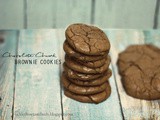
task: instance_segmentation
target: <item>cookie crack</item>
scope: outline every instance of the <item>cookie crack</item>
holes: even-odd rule
[[[153,89],[159,93],[160,93],[160,91],[159,91],[153,87],[153,82],[157,74],[156,71],[151,79],[151,85]],[[156,70],[160,69],[160,65],[159,65]]]
[[[73,36],[68,37],[71,38],[76,34],[72,31],[71,27],[70,30],[73,35]]]

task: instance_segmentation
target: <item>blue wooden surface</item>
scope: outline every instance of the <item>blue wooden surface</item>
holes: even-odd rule
[[[10,66],[8,71],[4,69],[0,69],[1,75],[4,71],[7,75],[7,77],[1,77],[0,81],[5,81],[10,84],[1,84],[1,91],[3,87],[3,94],[1,94],[4,98],[0,105],[0,115],[2,119],[6,120],[10,120],[13,113],[14,117],[14,120],[51,120],[55,119],[74,120],[119,120],[123,119],[130,120],[134,119],[139,120],[145,119],[152,120],[160,120],[160,101],[151,101],[139,100],[126,95],[121,83],[120,77],[118,73],[116,64],[117,58],[118,53],[125,49],[128,45],[133,44],[153,43],[158,46],[160,45],[160,30],[150,30],[146,31],[138,30],[106,30],[105,31],[109,38],[111,43],[111,49],[110,53],[112,60],[112,64],[111,66],[113,74],[110,80],[111,85],[112,89],[112,93],[109,99],[97,105],[91,104],[87,104],[78,102],[64,96],[62,88],[60,86],[60,74],[63,70],[62,65],[17,65],[15,71],[14,68],[13,59],[9,60],[9,64],[5,66]],[[64,60],[64,53],[62,45],[65,39],[64,33],[64,29],[48,29],[44,30],[20,30],[19,37],[16,31],[9,31],[10,34],[6,34],[6,39],[11,40],[7,43],[5,48],[1,47],[3,51],[2,53],[7,50],[12,48],[12,54],[16,53],[16,40],[18,40],[18,53],[35,53],[40,51],[49,54],[56,52],[57,58]],[[41,113],[41,115],[25,115],[30,113],[32,114]],[[45,113],[53,115],[47,115],[41,116]],[[15,80],[14,79],[14,73],[16,73]],[[8,85],[7,89],[5,89],[5,85]],[[13,111],[11,110],[13,105]]]
[[[23,23],[24,25],[24,11],[23,0],[14,0],[16,1],[10,0],[1,0],[0,3],[0,29],[12,29],[10,28],[14,29],[13,28],[15,29],[24,28]]]
[[[15,54],[16,52],[16,46],[18,34],[18,31],[6,30],[8,31],[4,31],[3,35],[5,39],[4,43],[0,45],[0,99],[1,97],[0,104],[0,120],[10,120],[12,116],[13,99],[14,93],[14,81],[15,77],[14,75],[15,69],[14,60],[15,59],[11,58],[2,57],[2,53],[3,54],[6,52],[10,52],[11,54]]]
[[[103,28],[132,28],[147,29],[152,28],[154,23],[155,8],[156,4],[156,0],[132,0],[134,1],[128,0],[117,0],[119,1],[114,0],[110,1],[111,0],[98,0],[97,2],[96,0],[95,20],[95,24],[96,24]]]
[[[36,0],[29,0],[31,1],[27,1],[27,16],[26,20],[27,24],[27,28],[51,28],[55,27],[56,20],[55,15],[56,17],[56,8],[57,8],[56,4],[56,0],[47,0],[47,3],[46,0],[40,0],[42,1]]]
[[[0,28],[5,29],[12,28],[10,29],[21,28],[28,28],[32,29],[37,28],[64,28],[72,23],[79,22],[91,24],[94,24],[103,28],[128,28],[145,29],[149,29],[154,27],[155,21],[155,16],[158,18],[157,21],[156,28],[160,28],[160,12],[155,14],[155,10],[160,4],[156,6],[157,0],[133,0],[135,1],[127,0],[80,0],[82,1],[76,0],[20,0],[15,0],[14,2],[11,0],[0,0]]]
[[[120,100],[122,107],[124,118],[128,120],[133,119],[139,120],[143,119],[152,120],[159,120],[160,118],[160,101],[148,101],[136,99],[127,95],[123,87],[121,82],[121,78],[119,74],[118,73],[118,69],[116,64],[117,62],[118,57],[118,53],[122,51],[128,46],[132,44],[136,44],[153,43],[159,47],[160,43],[160,30],[152,30],[148,31],[136,30],[106,30],[106,34],[107,34],[111,42],[112,47],[111,48],[112,63],[114,70],[115,77],[118,88],[119,93],[120,97]]]
[[[14,119],[17,120],[45,120],[43,119],[50,120],[54,120],[52,119],[61,120],[61,115],[62,111],[61,110],[60,89],[60,80],[59,63],[58,65],[54,64],[48,64],[44,65],[39,63],[41,59],[42,60],[45,59],[49,59],[53,60],[58,58],[38,57],[39,58],[37,58],[33,57],[28,59],[37,59],[37,65],[24,65],[18,64],[17,66],[16,77],[15,86],[14,113]],[[25,54],[30,53],[34,54],[40,52],[42,52],[46,54],[54,54],[58,55],[59,48],[58,44],[58,40],[56,39],[55,30],[21,30],[20,32],[18,48],[18,54],[27,53]],[[39,115],[34,115],[32,116],[26,114],[37,114]],[[18,58],[21,59],[26,59],[24,58]],[[25,114],[23,115],[21,117],[21,114]]]

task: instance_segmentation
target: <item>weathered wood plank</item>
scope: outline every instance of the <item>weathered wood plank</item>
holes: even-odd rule
[[[158,21],[158,29],[160,29],[160,0],[159,1],[159,8]]]
[[[128,46],[132,44],[142,44],[146,38],[146,34],[143,33],[143,31],[137,30],[113,30],[107,31],[106,29],[106,32],[111,42],[112,47],[111,48],[112,64],[113,64],[116,75],[116,80],[120,97],[121,102],[122,106],[123,114],[124,114],[124,118],[128,120],[134,120],[153,119],[158,120],[160,119],[159,116],[160,114],[159,109],[159,105],[157,101],[148,101],[136,99],[127,95],[125,92],[121,82],[121,77],[119,76],[116,63],[117,63],[118,55],[118,53],[122,51]],[[155,39],[150,35],[150,31],[147,32],[149,33],[147,38],[151,40],[151,39]],[[154,30],[154,34],[160,34],[155,31]],[[160,39],[160,38],[156,38],[159,39]],[[157,108],[158,106],[158,110]]]
[[[59,58],[57,57],[28,57],[30,58],[18,58],[21,59],[31,59],[29,60],[37,59],[37,65],[30,64],[26,65],[22,65],[18,64],[17,66],[15,92],[14,118],[16,120],[49,120],[61,120],[61,102],[60,97],[59,68],[59,64],[49,64],[44,65],[39,63],[41,59],[48,59],[55,60]],[[55,37],[55,30],[21,30],[20,35],[19,43],[18,54],[26,53],[27,54],[35,54],[39,52],[43,52],[45,54],[49,55],[54,53],[58,56],[57,54],[59,49],[57,45],[58,40]]]
[[[28,24],[28,28],[63,28],[67,26],[69,24],[77,22],[90,23],[91,5],[91,0],[86,1],[84,0],[84,3],[83,1],[67,0],[69,1],[61,0],[41,0],[39,3],[39,0],[35,0],[33,1],[29,1],[27,2]],[[42,9],[43,7],[43,11]]]
[[[27,24],[28,24],[27,28],[51,28],[55,27],[56,19],[56,6],[57,0],[34,0],[32,1],[28,1],[27,4]]]
[[[145,43],[150,44],[152,44],[160,48],[160,30],[151,30],[147,31],[148,30],[144,31],[143,32],[145,37],[144,40],[145,38]],[[151,113],[152,111],[156,111],[158,113],[154,114],[154,112],[151,116],[156,119],[160,119],[160,100],[155,101],[150,102],[150,104],[149,105],[153,108],[150,108]]]
[[[144,29],[153,28],[154,17],[156,2],[156,0],[133,0],[135,1],[127,0],[111,0],[113,1],[107,0],[98,0],[94,2],[96,3],[95,10],[95,24],[104,28],[137,28]]]
[[[10,120],[12,116],[13,97],[14,79],[14,66],[15,68],[14,60],[13,58],[5,57],[1,56],[6,52],[9,52],[13,54],[17,53],[16,52],[16,46],[17,36],[18,31],[11,31],[7,30],[9,31],[0,31],[2,32],[5,39],[4,43],[0,45],[0,100],[0,120]]]
[[[23,0],[15,0],[13,3],[13,0],[1,0],[0,5],[0,19],[1,17],[0,24],[0,29],[18,29],[23,28],[23,21],[24,23],[23,19],[24,13],[23,4]]]
[[[86,0],[88,1],[84,0],[79,1],[77,0],[57,0],[56,17],[55,15],[56,21],[56,28],[64,28],[68,26],[70,24],[79,22],[84,23],[90,23],[91,15],[91,0]]]
[[[112,88],[112,93],[110,97],[104,102],[97,105],[93,104],[81,103],[71,99],[65,96],[63,92],[62,93],[62,98],[63,110],[63,114],[64,120],[100,120],[109,120],[113,119],[116,120],[120,120],[122,119],[122,115],[121,113],[119,101],[117,92],[115,82],[113,75],[112,76],[110,79],[110,83]],[[59,43],[60,47],[63,46],[63,43],[65,39],[64,34],[64,30],[58,30],[57,37],[57,39],[61,42]],[[64,63],[64,53],[63,49],[60,49],[60,53],[59,53]],[[61,73],[63,70],[62,65],[61,67]]]

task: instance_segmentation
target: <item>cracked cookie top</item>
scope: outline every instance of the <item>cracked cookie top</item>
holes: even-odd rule
[[[160,99],[160,49],[152,45],[131,45],[133,46],[129,46],[126,50],[119,54],[118,64],[119,70],[119,72],[122,76],[122,82],[127,93],[132,96],[137,98],[151,100],[156,99]]]
[[[67,28],[65,33],[68,43],[77,51],[84,54],[89,55],[104,55],[110,49],[110,45],[109,41],[107,37],[103,31],[96,27],[83,24],[72,24]]]

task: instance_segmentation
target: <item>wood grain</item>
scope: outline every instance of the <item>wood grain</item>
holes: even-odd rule
[[[160,29],[160,2],[159,2],[159,12],[158,12],[159,14],[158,14],[158,29]],[[159,0],[160,1],[160,0]]]
[[[64,114],[63,112],[64,120],[80,120],[78,119],[85,120],[108,120],[112,119],[117,120],[121,120],[122,118],[121,110],[119,102],[118,95],[116,88],[115,81],[114,77],[113,76],[110,78],[110,82],[112,89],[112,93],[110,97],[104,102],[97,105],[93,104],[81,103],[76,101],[69,98],[64,95],[63,90],[62,93],[62,100],[63,108]],[[58,38],[57,38],[60,42],[59,46],[63,46],[63,43],[65,39],[64,35],[63,37],[64,31],[62,30],[58,30],[58,34],[57,32]],[[63,49],[61,49],[59,55],[60,53],[61,58],[63,61],[64,63],[64,53]],[[61,67],[61,73],[63,70],[62,65]]]
[[[84,23],[90,24],[92,23],[103,28],[133,28],[146,29],[153,28],[156,3],[157,0],[136,0],[132,1],[128,0],[111,0],[113,1],[105,0],[95,0],[95,8],[92,4],[94,0],[80,0],[82,1],[74,0],[21,0],[17,0],[13,2],[12,0],[1,0],[0,9],[0,29],[13,29],[28,28],[32,29],[43,28],[64,28],[70,24],[79,22]],[[160,19],[160,11],[159,14],[158,23]],[[160,28],[160,22],[157,27]]]
[[[20,29],[24,27],[23,24],[24,11],[23,6],[23,0],[15,0],[13,3],[13,0],[1,0],[0,3],[0,19],[1,17],[0,24],[0,29]]]
[[[146,38],[146,37],[151,41],[156,37],[152,37],[154,36],[150,34],[150,31],[146,31],[148,32],[148,38],[147,35],[142,32],[144,31],[132,30],[113,30],[107,31],[106,29],[106,34],[107,34],[111,42],[112,46],[111,50],[112,62],[116,76],[116,82],[118,86],[118,89],[122,106],[123,113],[126,120],[142,120],[146,119],[151,120],[158,120],[160,119],[159,116],[160,115],[159,108],[159,102],[157,101],[148,101],[136,99],[132,97],[131,97],[126,94],[121,82],[121,77],[119,76],[116,63],[117,63],[118,56],[118,52],[119,53],[125,49],[128,46],[132,44],[143,44]],[[155,35],[157,35],[157,39],[160,39],[159,34],[160,36],[159,32],[155,31],[152,33]],[[156,41],[156,42],[160,42],[160,41]]]
[[[15,66],[14,64],[14,60],[13,58],[3,57],[2,56],[5,52],[9,52],[13,54],[15,54],[16,50],[16,45],[17,35],[18,31],[11,31],[7,30],[9,31],[3,31],[3,35],[1,36],[4,36],[5,40],[3,44],[0,44],[0,99],[1,97],[0,104],[0,120],[10,120],[12,116],[13,97],[14,81],[14,70]]]
[[[28,1],[27,4],[27,26],[28,24],[27,28],[33,28],[31,29],[38,28],[55,28],[56,20],[56,12],[57,12],[56,8],[57,8],[56,6],[57,0],[39,0],[41,1],[37,0],[31,0],[33,1]]]
[[[135,28],[144,29],[153,28],[154,17],[156,2],[156,0],[136,0],[132,1],[130,0],[111,0],[113,1],[105,0],[98,0],[97,2],[96,0],[95,15],[95,24],[103,28]]]
[[[22,65],[18,64],[17,67],[16,75],[15,88],[15,94],[14,115],[14,119],[17,120],[54,120],[61,120],[62,118],[61,103],[60,96],[59,69],[59,65],[55,64],[39,64],[40,60],[49,59],[54,60],[58,58],[56,57],[34,57],[30,58],[18,58],[21,59],[37,59],[37,65],[31,64],[26,65]],[[59,49],[57,45],[58,40],[55,37],[55,30],[21,30],[20,33],[19,41],[18,54],[26,53],[31,54],[35,54],[39,52],[43,52],[43,53],[48,55],[56,53],[57,56],[57,54]]]
[[[82,23],[87,23],[89,24],[91,20],[90,21],[91,17],[91,0],[80,0],[82,1],[76,0],[57,0],[56,16],[54,16],[56,19],[56,28],[64,28],[68,26],[70,24],[79,22]]]
[[[120,120],[124,118],[126,120],[160,120],[160,101],[148,101],[136,99],[131,97],[126,94],[122,86],[121,79],[118,73],[116,62],[117,62],[118,53],[124,50],[128,45],[135,44],[151,43],[159,47],[160,45],[160,30],[144,30],[146,31],[138,30],[107,30],[106,28],[105,32],[110,40],[112,46],[110,54],[112,58],[112,67],[110,66],[112,70],[113,74],[110,79],[110,83],[112,88],[112,93],[109,99],[104,102],[97,105],[91,104],[87,104],[78,102],[69,98],[64,95],[63,90],[60,86],[60,75],[63,70],[62,65],[57,64],[51,65],[42,65],[38,63],[38,65],[17,65],[17,70],[15,71],[13,70],[15,69],[14,58],[7,59],[1,57],[0,66],[1,66],[0,73],[0,96],[2,99],[0,102],[0,120],[10,120],[12,115],[12,105],[13,107],[14,119],[17,120],[56,120],[62,119],[67,120],[98,120],[105,120],[111,119],[115,120]],[[6,38],[5,44],[0,45],[0,54],[10,50],[11,54],[16,54],[16,42],[19,37],[18,50],[18,54],[27,53],[32,53],[43,52],[46,54],[51,54],[56,53],[56,58],[53,59],[62,59],[62,63],[64,59],[63,43],[65,39],[64,33],[64,29],[53,30],[21,30],[18,37],[18,31],[15,30],[11,31],[5,31],[4,35]],[[38,61],[42,59],[52,59],[48,57],[40,58],[17,58],[20,59],[37,59]],[[15,93],[13,93],[14,87],[14,80],[15,78]],[[13,76],[16,71],[16,78]],[[40,115],[33,115],[38,114]]]
[[[143,31],[145,37],[144,41],[145,39],[145,43],[150,44],[152,44],[158,47],[160,47],[160,30],[151,30],[149,31]],[[151,106],[150,110],[151,114],[151,116],[150,114],[151,118],[153,118],[157,120],[160,120],[160,100],[156,100],[158,101],[154,101],[150,102],[149,106],[150,105]],[[156,111],[156,113],[153,112]]]

